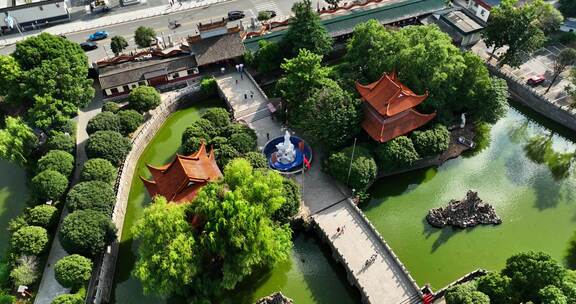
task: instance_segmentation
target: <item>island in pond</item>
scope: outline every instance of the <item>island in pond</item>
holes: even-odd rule
[[[482,201],[478,196],[477,192],[469,190],[463,200],[451,200],[448,205],[449,206],[429,210],[428,214],[426,218],[429,224],[435,227],[440,228],[450,225],[451,226],[461,228],[473,227],[480,224],[492,224],[496,225],[501,224],[501,220],[497,215],[493,207],[489,204]]]

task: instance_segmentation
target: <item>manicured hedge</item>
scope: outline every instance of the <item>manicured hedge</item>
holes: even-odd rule
[[[112,184],[114,183],[117,177],[117,169],[108,160],[100,158],[93,158],[85,162],[81,174],[81,181],[100,181]]]
[[[76,145],[75,137],[69,134],[57,132],[48,138],[47,145],[48,150],[61,150],[69,153],[73,153]]]
[[[93,210],[101,212],[109,217],[112,213],[116,196],[113,188],[110,183],[99,181],[88,181],[79,183],[72,187],[67,196],[66,203],[67,201],[67,207],[70,212],[73,212],[77,210]]]
[[[415,131],[409,136],[412,140],[414,147],[420,156],[422,157],[439,155],[448,149],[450,142],[450,133],[444,125],[438,125],[431,129],[423,131]]]
[[[35,207],[29,210],[26,215],[26,222],[30,225],[34,226],[38,226],[46,228],[50,228],[56,223],[58,215],[58,210],[56,207],[49,205],[43,204]]]
[[[116,229],[109,216],[105,215],[100,212],[92,210],[78,210],[68,215],[64,220],[59,233],[59,238],[64,249],[71,254],[77,253],[89,257],[94,257],[103,251],[116,237]]]
[[[90,279],[93,265],[91,260],[78,254],[74,254],[72,255],[66,256],[59,260],[55,265],[55,276],[57,280],[63,287],[76,289],[84,285]]]
[[[127,135],[133,132],[143,123],[144,119],[143,115],[134,110],[122,110],[117,113],[118,118],[120,123],[120,132],[125,135]]]
[[[45,170],[36,175],[31,181],[31,188],[33,193],[38,200],[42,201],[53,200],[57,200],[63,195],[66,190],[68,186],[68,180],[65,176],[60,173],[56,171],[50,170]]]
[[[324,165],[329,174],[341,182],[348,185],[355,190],[362,191],[366,189],[367,187],[376,177],[378,170],[376,163],[369,150],[363,147],[357,146],[354,152],[354,158],[351,164],[351,156],[353,147],[346,148],[339,152],[332,154]]]
[[[114,131],[99,131],[90,136],[86,151],[89,158],[101,158],[109,160],[113,164],[117,166],[123,161],[130,150],[132,144],[129,139],[126,138],[119,133]]]
[[[378,146],[375,153],[379,169],[385,172],[389,172],[394,170],[407,168],[413,164],[416,160],[421,159],[413,144],[411,139],[405,136],[400,136]]]
[[[36,226],[25,226],[16,231],[11,237],[11,241],[10,243],[13,251],[20,254],[29,255],[38,255],[42,253],[47,249],[48,241],[49,241],[48,236],[47,230],[44,228]]]
[[[74,156],[67,152],[59,150],[52,150],[38,160],[37,167],[37,171],[40,172],[47,170],[51,170],[56,171],[66,176],[70,176],[74,168]]]
[[[101,112],[94,117],[90,119],[87,125],[86,130],[88,134],[92,134],[98,131],[114,131],[119,132],[121,127],[119,117],[115,114],[111,112]]]
[[[133,109],[137,111],[142,113],[148,111],[157,107],[161,102],[161,98],[159,92],[155,88],[148,86],[139,86],[131,91],[128,98],[129,106]]]

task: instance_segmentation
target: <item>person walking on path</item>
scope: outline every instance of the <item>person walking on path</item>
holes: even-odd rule
[[[266,133],[267,141],[271,140],[270,139],[270,134],[268,133]]]

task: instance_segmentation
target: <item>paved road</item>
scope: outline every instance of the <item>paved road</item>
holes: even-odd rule
[[[113,56],[109,46],[111,37],[116,35],[123,36],[129,42],[128,51],[135,50],[136,46],[134,42],[133,35],[134,31],[140,26],[146,26],[154,28],[159,35],[163,35],[166,41],[171,37],[173,41],[177,41],[197,31],[197,24],[200,22],[208,22],[211,20],[217,20],[227,15],[227,12],[233,10],[245,10],[246,16],[242,21],[235,21],[230,24],[236,24],[241,22],[245,25],[250,25],[251,17],[257,16],[258,11],[267,10],[273,10],[277,12],[278,16],[290,15],[291,11],[291,6],[298,0],[231,0],[231,1],[214,4],[209,6],[185,11],[138,20],[131,22],[115,24],[100,28],[110,33],[110,38],[104,40],[98,41],[99,48],[95,50],[87,52],[90,62],[97,61],[108,56]],[[86,30],[67,35],[67,38],[78,43],[85,41],[94,30]],[[168,22],[176,19],[182,26],[175,30],[168,29]],[[13,45],[0,49],[0,54],[7,54],[12,53],[15,47]],[[315,0],[312,5],[316,7],[319,1],[321,6],[326,4],[321,0]],[[71,22],[66,26],[74,27],[76,22]],[[128,8],[133,9],[139,8],[135,6]],[[167,0],[153,0],[156,1],[169,1]],[[168,8],[168,4],[163,4]],[[104,16],[101,18],[108,18]]]

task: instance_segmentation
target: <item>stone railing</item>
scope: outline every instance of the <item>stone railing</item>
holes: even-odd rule
[[[486,61],[486,64],[490,72],[495,75],[506,80],[510,92],[514,100],[532,109],[542,115],[572,130],[576,131],[576,109],[570,106],[564,105],[560,105],[552,101],[531,87],[526,85],[523,80],[512,74],[504,71],[492,63]]]
[[[408,270],[393,251],[392,249],[359,208],[354,204],[352,200],[348,198],[339,204],[347,204],[346,208],[351,210],[361,218],[362,222],[367,226],[371,234],[375,235],[387,255],[391,256],[394,261],[407,277],[410,282],[411,286],[415,293],[408,299],[404,299],[402,303],[412,303],[414,302],[419,303],[423,295],[421,289],[413,278]],[[332,250],[333,256],[336,260],[341,262],[344,266],[347,272],[347,277],[351,284],[357,287],[361,294],[363,303],[377,303],[375,302],[371,302],[368,295],[364,289],[359,283],[354,271],[343,256],[330,240],[330,232],[323,230],[316,222],[315,226],[320,233],[322,238],[329,244]]]
[[[124,219],[126,212],[131,184],[136,169],[137,163],[142,153],[164,123],[171,113],[178,109],[181,98],[199,90],[200,86],[193,86],[164,94],[162,104],[151,112],[151,118],[144,123],[135,133],[132,140],[132,148],[119,170],[118,177],[115,187],[117,192],[116,197],[116,201],[111,221],[116,225],[118,238],[122,235]],[[98,275],[93,277],[93,283],[91,280],[86,303],[108,303],[112,290],[117,257],[119,248],[119,242],[115,241],[103,256],[101,262],[96,264],[101,265],[100,269],[96,269]]]
[[[433,297],[435,300],[443,297],[448,289],[451,287],[471,281],[488,274],[488,271],[484,269],[477,269],[463,276],[444,287],[433,294]]]

